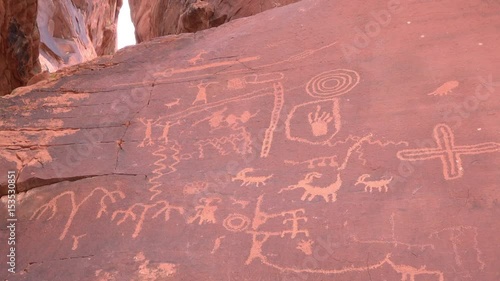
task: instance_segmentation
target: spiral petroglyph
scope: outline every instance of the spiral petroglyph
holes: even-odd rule
[[[308,83],[306,87],[307,92],[310,96],[318,98],[330,98],[342,95],[350,91],[358,84],[360,80],[360,76],[356,71],[344,69],[334,69],[336,70],[327,71],[319,74],[312,78]]]

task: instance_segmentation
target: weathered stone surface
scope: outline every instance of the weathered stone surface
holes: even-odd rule
[[[7,275],[7,280],[346,280],[435,281],[468,280],[495,281],[500,277],[499,167],[500,163],[499,96],[500,59],[498,30],[500,5],[479,0],[399,2],[306,0],[195,34],[164,37],[119,51],[112,57],[77,66],[0,99],[0,181],[5,195],[8,169],[17,172],[19,190],[31,189],[17,196],[16,274]],[[3,197],[1,220],[7,221],[7,196]],[[2,231],[0,241],[7,241],[8,232]],[[6,265],[6,254],[0,254],[0,263]]]
[[[97,0],[75,0],[33,1],[29,0],[17,1],[10,1],[2,0],[0,8],[1,19],[0,24],[1,40],[0,45],[0,96],[10,93],[14,89],[37,81],[40,79],[29,80],[42,71],[53,72],[64,67],[88,61],[100,56],[113,54],[116,49],[116,26],[118,14],[122,1],[118,0],[101,1]],[[44,77],[48,74],[40,74]]]
[[[40,65],[38,59],[38,46],[40,39],[39,33],[36,24],[37,0],[26,0],[18,1],[0,0],[0,96],[7,94],[14,88],[25,85],[32,76],[40,71]]]
[[[43,70],[54,71],[62,67],[84,62],[96,58],[96,56],[109,55],[114,53],[116,49],[116,27],[119,10],[122,4],[122,0],[108,0],[104,1],[96,0],[56,0],[54,1],[40,1],[37,19],[41,37],[40,54]]]
[[[194,32],[206,29],[211,27],[215,27],[234,19],[251,16],[266,10],[296,2],[299,0],[284,0],[262,1],[253,0],[247,1],[189,0],[129,0],[133,22],[136,29],[136,38],[137,42],[147,41],[157,37],[188,32]]]

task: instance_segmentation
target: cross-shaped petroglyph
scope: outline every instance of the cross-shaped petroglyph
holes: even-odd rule
[[[108,199],[111,203],[115,203],[118,198],[124,199],[126,195],[122,192],[117,190],[111,192],[104,188],[99,187],[94,189],[85,197],[78,203],[76,201],[76,196],[74,191],[67,191],[62,193],[55,197],[47,203],[38,208],[33,214],[30,219],[40,219],[44,214],[50,210],[51,214],[47,220],[53,219],[58,210],[58,200],[66,196],[69,196],[71,207],[71,211],[61,234],[59,237],[59,240],[63,240],[65,238],[72,223],[81,206],[85,203],[98,191],[104,193],[100,200],[100,208],[97,213],[96,218],[100,218],[102,214],[107,213],[107,206],[105,200]]]
[[[462,155],[473,155],[485,153],[500,152],[500,143],[489,142],[472,145],[455,145],[455,137],[451,128],[445,124],[439,124],[434,127],[433,136],[438,147],[432,148],[412,149],[402,150],[397,153],[397,157],[401,160],[410,161],[418,161],[434,159],[440,159],[442,163],[444,179],[448,180],[458,179],[462,177],[464,171],[461,159]]]
[[[241,186],[245,185],[246,186],[247,186],[254,183],[257,188],[259,184],[266,185],[266,181],[271,178],[274,174],[271,174],[267,176],[253,176],[247,175],[247,173],[251,173],[255,171],[253,168],[246,168],[238,172],[236,176],[231,179],[233,182],[237,180],[242,181]]]

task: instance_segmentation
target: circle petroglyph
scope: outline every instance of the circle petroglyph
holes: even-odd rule
[[[241,214],[229,214],[223,222],[223,226],[228,230],[234,232],[239,232],[243,231],[247,229],[250,223],[250,219],[248,217]]]
[[[312,78],[308,83],[306,87],[307,92],[310,96],[318,98],[330,98],[342,95],[350,91],[358,84],[360,80],[360,76],[356,71],[344,69],[337,69],[335,70],[327,71],[319,74]]]

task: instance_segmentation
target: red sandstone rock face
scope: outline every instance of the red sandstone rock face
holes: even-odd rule
[[[36,25],[37,1],[35,0],[16,1],[2,0],[0,4],[0,96],[7,94],[14,88],[25,85],[32,76],[40,71],[40,65],[38,61],[38,46],[40,39],[39,33]]]
[[[500,280],[499,189],[500,141],[499,119],[500,101],[500,76],[497,27],[500,23],[500,5],[483,1],[458,0],[408,2],[354,1],[306,0],[198,33],[159,38],[122,50],[113,56],[66,69],[37,84],[16,90],[14,95],[0,99],[0,179],[2,194],[6,194],[8,169],[18,175],[16,273],[6,277],[9,281],[28,280],[375,280],[405,281]],[[7,222],[7,197],[2,197],[1,221]],[[6,242],[8,233],[3,230],[0,240]],[[0,263],[7,264],[6,254],[1,254]]]
[[[15,88],[26,85],[33,76],[43,71],[53,72],[63,67],[91,60],[99,56],[113,54],[116,49],[116,27],[118,12],[121,6],[121,0],[100,1],[96,0],[56,0],[54,1],[39,1],[37,9],[37,1],[2,1],[0,8],[0,31],[2,36],[0,56],[5,59],[0,60],[0,95],[8,94]],[[40,77],[35,77],[31,83],[38,81]],[[48,76],[42,73],[43,78]]]
[[[121,6],[121,0],[98,1],[99,0],[81,0],[77,1],[61,0],[54,1],[40,1],[37,20],[41,39],[40,50],[42,66],[43,70],[54,71],[62,67],[84,62],[93,59],[97,56],[113,54],[116,49],[116,25],[118,16],[118,12]]]
[[[144,1],[136,0],[129,0],[131,8],[132,19],[136,29],[136,38],[137,42],[141,42],[149,40],[156,37],[187,32],[194,32],[217,26],[234,19],[251,16],[266,10],[296,2],[298,2],[294,0],[256,1],[258,0],[244,1],[186,0],[148,0]]]

